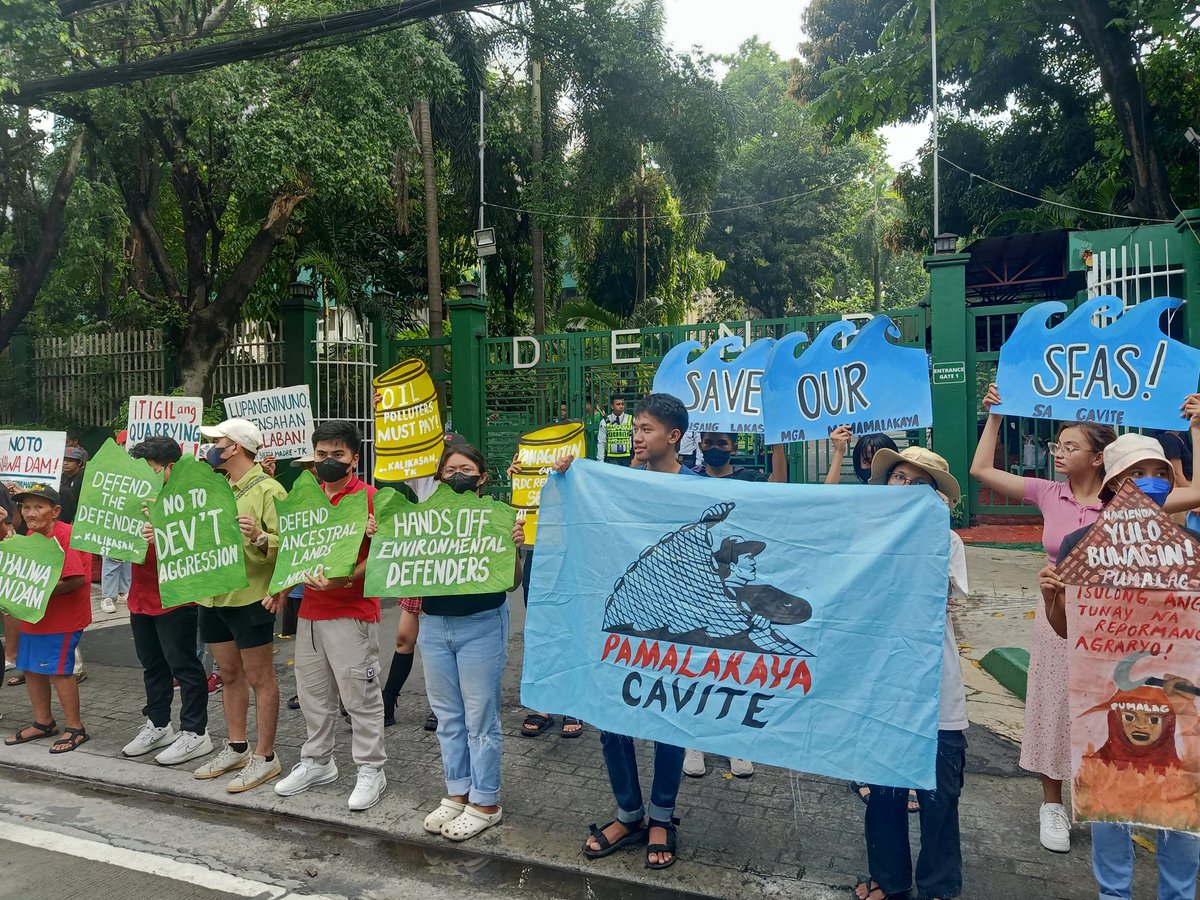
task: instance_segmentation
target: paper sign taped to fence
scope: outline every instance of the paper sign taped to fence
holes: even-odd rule
[[[129,407],[127,449],[131,449],[149,436],[166,435],[179,443],[185,456],[198,457],[201,441],[200,428],[202,424],[204,407],[203,401],[197,397],[153,396],[134,396],[129,399]]]
[[[518,511],[518,520],[523,521],[525,546],[535,546],[538,510],[541,491],[555,462],[565,455],[586,458],[585,425],[580,421],[572,420],[527,432],[519,438],[517,452],[517,470],[511,478],[512,504]]]
[[[855,332],[853,322],[839,321],[826,326],[797,359],[796,348],[808,338],[802,333],[789,334],[777,341],[768,359],[762,385],[764,440],[768,444],[824,440],[834,428],[847,424],[854,435],[924,428],[932,424],[932,397],[927,353],[922,349],[891,344],[887,336],[900,337],[900,332],[887,316],[877,315]],[[839,349],[834,342],[853,334],[848,346]]]
[[[688,410],[690,427],[699,432],[763,433],[761,383],[768,357],[776,341],[772,338],[760,338],[744,348],[742,337],[730,336],[715,341],[694,359],[688,358],[702,347],[698,341],[687,341],[675,346],[664,356],[655,374],[653,390],[672,395],[680,399]],[[731,360],[725,357],[731,353],[736,354]]]
[[[385,481],[400,481],[435,474],[445,443],[435,387],[424,363],[418,359],[408,359],[375,378],[372,382],[381,399],[375,410],[375,479]]]
[[[0,428],[0,483],[14,483],[25,488],[34,484],[42,484],[58,489],[60,485],[66,438],[66,432],[10,430]]]
[[[144,508],[155,500],[163,485],[163,475],[154,471],[147,461],[133,458],[110,437],[85,468],[76,514],[72,524],[70,546],[83,552],[99,554],[115,560],[139,563],[144,563],[148,545],[142,534],[147,517]]]
[[[1200,540],[1180,527],[1131,483],[1127,483],[1101,513],[1098,521],[1065,557],[1060,572],[1069,585],[1066,593],[1074,814],[1078,821],[1122,822],[1200,833],[1200,605]]]
[[[65,562],[65,555],[57,540],[40,534],[12,535],[0,543],[0,610],[24,622],[37,623],[43,618],[53,590],[59,582]]]
[[[934,788],[941,667],[948,585],[950,530],[948,511],[934,492],[807,485],[767,485],[643,472],[582,460],[544,486],[525,632],[527,645],[522,682],[522,703],[530,708],[579,717],[603,730],[848,780],[930,789]]]
[[[1040,303],[1024,313],[1000,351],[996,382],[1002,402],[991,410],[999,414],[1068,421],[1084,421],[1139,428],[1181,429],[1180,405],[1188,394],[1196,391],[1200,374],[1200,350],[1172,339],[1162,329],[1162,313],[1179,308],[1183,300],[1165,297],[1150,298],[1126,310],[1120,297],[1097,297],[1080,304],[1065,320],[1052,328],[1047,324],[1051,316],[1068,311],[1065,304],[1055,301]],[[1092,320],[1098,316],[1116,319],[1101,329]]]
[[[366,528],[368,513],[368,492],[364,490],[344,495],[337,505],[333,505],[312,474],[306,471],[301,473],[287,497],[274,500],[278,516],[279,550],[269,590],[273,594],[303,582],[305,577],[321,574],[330,579],[349,577],[356,567]]]
[[[479,594],[510,590],[514,585],[516,550],[512,537],[517,511],[504,503],[469,492],[459,494],[442,483],[425,502],[416,504],[389,487],[376,493],[375,509],[378,531],[371,541],[364,591],[367,596],[439,596]]]
[[[225,398],[224,405],[227,418],[244,418],[254,423],[263,434],[264,443],[258,454],[259,459],[271,454],[278,460],[294,459],[312,453],[311,439],[314,425],[308,384],[256,392]]]
[[[206,464],[185,455],[175,466],[157,501],[150,508],[150,520],[153,525],[160,595],[165,609],[191,602],[201,602],[246,587],[248,582],[244,559],[243,538],[238,522],[236,501],[228,481]]]

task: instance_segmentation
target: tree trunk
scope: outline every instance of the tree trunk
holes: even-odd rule
[[[7,347],[17,329],[32,310],[37,296],[56,259],[61,242],[65,224],[65,207],[78,171],[84,140],[84,131],[79,129],[68,145],[62,167],[42,217],[37,250],[32,259],[20,269],[15,290],[9,308],[0,319],[0,350]]]
[[[882,298],[883,294],[882,290],[881,271],[881,252],[877,242],[873,249],[872,264],[873,297],[874,311],[879,312],[882,308]]]
[[[212,398],[212,376],[222,356],[231,341],[244,304],[275,249],[284,236],[293,213],[306,195],[297,191],[276,197],[258,231],[211,303],[197,304],[191,308],[179,353],[180,384],[186,396],[201,396],[207,404]]]
[[[534,333],[541,336],[545,330],[545,265],[543,229],[535,216],[531,216],[532,264],[532,281]],[[533,141],[531,151],[534,173],[534,185],[541,184],[540,168],[543,158],[541,72],[541,62],[534,58],[531,63],[532,103],[532,123]],[[540,196],[536,190],[534,196]]]
[[[424,174],[424,208],[426,239],[428,300],[429,304],[429,332],[431,339],[444,337],[442,292],[440,262],[439,225],[435,161],[428,98],[416,102],[417,121]],[[438,376],[444,372],[444,356],[442,347],[434,346],[431,353],[432,373]],[[440,395],[443,382],[435,379]]]
[[[1134,189],[1134,196],[1129,207],[1130,214],[1146,218],[1173,219],[1175,214],[1165,162],[1153,132],[1154,109],[1147,97],[1135,63],[1136,47],[1128,32],[1109,24],[1116,14],[1106,0],[1070,0],[1079,32],[1098,64],[1102,85],[1109,99],[1112,111],[1130,155],[1129,162]]]

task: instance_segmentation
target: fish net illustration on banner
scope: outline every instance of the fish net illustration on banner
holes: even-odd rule
[[[720,648],[809,657],[814,655],[772,627],[808,622],[813,610],[808,601],[773,586],[757,583],[756,557],[768,548],[762,541],[747,541],[736,535],[725,537],[716,548],[710,528],[726,520],[736,505],[722,501],[706,510],[700,519],[666,535],[642,552],[615,584],[606,604],[603,630],[646,638]]]

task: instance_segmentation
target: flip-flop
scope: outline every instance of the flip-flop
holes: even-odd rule
[[[526,716],[522,724],[520,733],[524,736],[529,737],[534,737],[539,736],[548,730],[553,726],[555,721],[553,716],[539,713],[534,713]]]
[[[444,837],[457,842],[464,841],[476,836],[488,828],[500,822],[503,815],[502,807],[492,814],[484,813],[468,805],[460,815],[442,826],[441,833]]]
[[[58,728],[56,723],[53,719],[48,724],[36,722],[26,726],[4,741],[6,746],[13,746],[38,740],[58,734]],[[37,729],[40,733],[30,736],[22,737],[22,733],[28,728]]]
[[[648,833],[648,829],[643,822],[635,823],[622,823],[629,827],[636,824],[635,828],[614,842],[610,842],[605,836],[603,832],[615,823],[615,821],[607,824],[601,828],[594,824],[589,826],[590,837],[595,840],[600,849],[595,850],[589,847],[587,840],[583,843],[582,854],[589,859],[599,859],[610,855],[623,847],[642,842],[646,840]]]
[[[19,672],[18,674],[11,677],[6,681],[6,685],[10,687],[16,687],[25,684],[26,680],[25,676],[23,672]]]

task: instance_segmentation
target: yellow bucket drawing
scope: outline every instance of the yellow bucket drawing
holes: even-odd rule
[[[408,359],[376,377],[372,383],[380,395],[380,402],[375,411],[375,479],[385,481],[397,481],[435,474],[444,445],[444,437],[434,384],[424,363],[418,359]]]
[[[517,469],[512,478],[512,505],[518,509],[518,520],[524,522],[525,544],[532,547],[535,543],[541,492],[556,461],[565,455],[586,456],[584,423],[573,420],[530,431],[519,439],[517,451]]]

